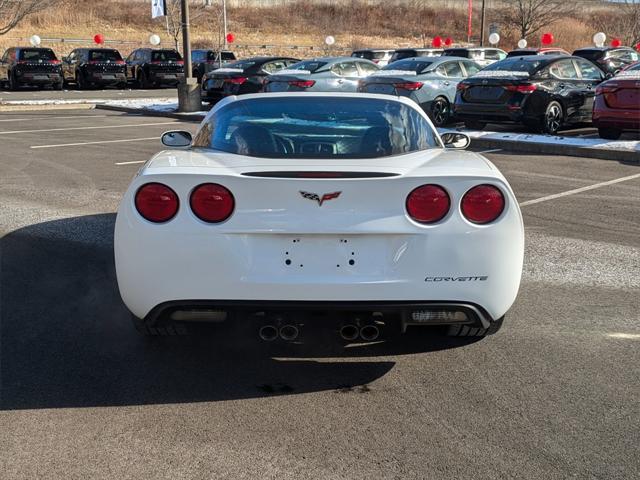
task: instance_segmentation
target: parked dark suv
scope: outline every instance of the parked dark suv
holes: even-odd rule
[[[207,73],[237,60],[235,54],[230,51],[220,51],[199,49],[199,50],[192,50],[192,68],[193,76],[197,78],[198,82],[201,83],[203,78]]]
[[[573,55],[581,57],[593,62],[601,68],[605,72],[612,75],[629,65],[640,60],[640,54],[630,47],[590,47],[574,50]]]
[[[126,70],[127,80],[143,88],[149,88],[164,85],[176,86],[184,75],[184,63],[179,52],[173,49],[159,49],[141,48],[133,51],[126,60]]]
[[[61,91],[63,87],[63,79],[61,63],[56,57],[55,53],[50,48],[16,47],[12,47],[6,50],[0,61],[0,84],[6,84],[10,90],[15,90],[22,86],[28,85],[33,86],[50,86]]]
[[[85,89],[97,86],[116,86],[120,88],[125,88],[127,84],[126,75],[126,65],[119,52],[115,49],[87,48],[74,49],[67,57],[64,57],[62,62],[64,78],[66,83],[73,83],[81,89]]]
[[[210,103],[214,103],[226,96],[262,92],[264,78],[268,76],[299,62],[301,60],[285,57],[254,57],[248,59],[237,61],[209,73],[203,78],[201,94],[202,99]]]

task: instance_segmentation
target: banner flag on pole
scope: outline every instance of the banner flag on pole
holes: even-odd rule
[[[166,0],[152,0],[152,18],[163,17],[161,16],[166,16],[167,13],[166,8]]]

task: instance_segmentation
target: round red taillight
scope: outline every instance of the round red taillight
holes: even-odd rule
[[[179,206],[179,202],[177,194],[169,187],[160,183],[149,183],[140,187],[136,193],[135,198],[135,206],[140,215],[149,221],[156,223],[166,222],[172,219],[177,213]]]
[[[209,223],[219,223],[229,218],[233,212],[235,205],[235,201],[231,192],[223,186],[218,184],[208,183],[196,187],[191,194],[190,201],[191,208],[194,214],[200,219]]]
[[[428,184],[415,188],[408,196],[406,202],[406,208],[409,215],[413,220],[422,223],[433,223],[438,221],[445,217],[450,208],[450,198],[446,191],[441,187],[437,185]]]
[[[497,187],[490,185],[479,185],[466,192],[461,201],[461,209],[464,216],[471,222],[478,224],[484,224],[489,223],[497,219],[503,212],[505,205],[505,200],[503,194]]]

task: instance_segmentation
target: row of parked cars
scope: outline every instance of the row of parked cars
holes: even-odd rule
[[[365,92],[409,97],[421,106],[437,126],[444,126],[453,120],[462,121],[470,128],[481,129],[488,123],[518,123],[542,132],[553,134],[566,125],[593,121],[604,138],[618,138],[625,129],[640,129],[639,54],[630,47],[594,47],[576,50],[571,54],[559,48],[519,49],[508,53],[496,48],[472,47],[443,49],[356,50],[350,57],[328,57],[305,60],[288,57],[255,57],[236,61],[232,52],[218,52],[211,50],[196,50],[192,52],[193,73],[201,83],[202,98],[212,104],[227,96],[261,92],[302,91]],[[184,61],[177,50],[143,48],[135,50],[125,59],[115,49],[97,48],[79,48],[60,61],[49,48],[16,47],[7,50],[0,61],[0,82],[13,89],[26,85],[51,85],[60,90],[66,84],[74,84],[81,88],[111,85],[122,87],[136,85],[144,88],[177,84],[184,73]],[[624,69],[623,75],[610,78]]]
[[[618,139],[624,130],[640,130],[640,67],[638,53],[629,47],[615,48],[602,47],[576,50],[573,54],[557,49],[522,49],[503,54],[501,59],[484,65],[472,59],[477,58],[480,48],[452,49],[439,52],[432,49],[412,49],[413,56],[396,59],[392,56],[386,66],[380,67],[384,57],[368,59],[359,50],[350,57],[328,57],[305,60],[283,57],[254,57],[229,64],[206,75],[202,83],[202,98],[212,104],[227,96],[261,92],[303,91],[362,92],[409,97],[422,107],[436,126],[442,127],[454,120],[463,122],[470,129],[482,129],[489,123],[520,124],[539,132],[555,134],[564,126],[594,122],[603,138]]]
[[[73,85],[80,89],[112,86],[123,88],[133,85],[143,88],[150,88],[158,86],[175,86],[184,74],[184,62],[179,52],[172,49],[159,49],[143,48],[134,50],[125,60],[118,50],[106,48],[79,48],[74,50],[67,56],[59,60],[51,48],[13,47],[6,50],[0,61],[0,85],[13,90],[26,86],[52,87],[59,90],[68,85]],[[207,73],[237,59],[231,51],[195,50],[192,52],[193,74],[200,80]]]

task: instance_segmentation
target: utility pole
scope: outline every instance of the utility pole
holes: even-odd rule
[[[180,112],[192,112],[201,110],[202,106],[199,86],[196,78],[192,77],[192,61],[191,56],[189,6],[188,0],[182,0],[181,5],[184,64],[184,79],[178,84],[178,100]]]
[[[224,40],[224,47],[225,51],[228,47],[227,36],[227,15],[226,0],[222,0],[223,10],[223,20]]]
[[[480,39],[480,46],[484,46],[484,41],[485,21],[485,0],[482,0],[481,14],[481,18]]]

